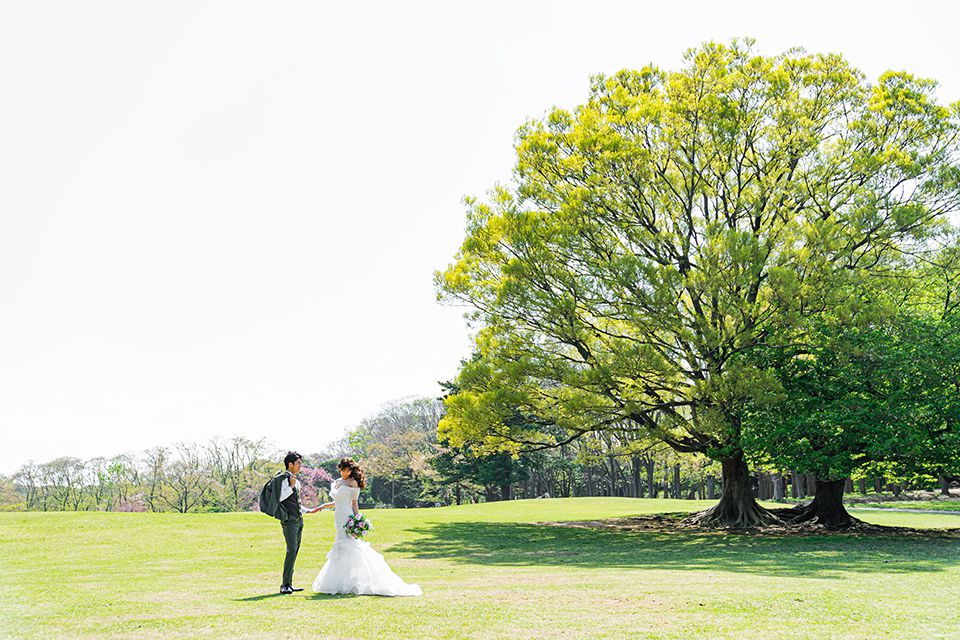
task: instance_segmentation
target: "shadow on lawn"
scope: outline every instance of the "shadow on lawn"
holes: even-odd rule
[[[599,568],[632,568],[724,571],[795,577],[838,578],[849,572],[886,573],[936,572],[960,565],[960,540],[934,537],[918,538],[837,536],[771,537],[720,532],[654,531],[617,531],[565,526],[487,522],[448,522],[432,524],[409,530],[422,537],[390,547],[390,551],[424,559],[444,559],[463,564],[533,566],[565,566]]]
[[[289,598],[305,597],[311,600],[335,600],[339,599],[361,597],[353,594],[338,594],[334,595],[317,593],[307,593],[305,594],[289,594],[285,596]],[[233,601],[240,602],[255,602],[278,597],[283,597],[285,594],[273,593],[243,598],[237,598]]]
[[[253,602],[260,601],[277,597],[281,597],[285,594],[281,594],[278,592],[273,592],[273,593],[256,596],[253,596],[245,598],[235,598],[234,601],[239,602]]]

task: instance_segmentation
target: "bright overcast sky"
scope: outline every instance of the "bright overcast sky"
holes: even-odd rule
[[[943,101],[960,100],[960,53],[951,3],[747,3],[535,2],[341,3],[323,2],[5,2],[0,9],[0,471],[8,474],[28,460],[109,455],[217,435],[267,436],[278,447],[315,451],[386,402],[410,395],[436,395],[470,348],[461,310],[437,305],[431,273],[449,263],[464,232],[463,194],[479,194],[511,176],[513,131],[553,105],[572,106],[586,98],[589,74],[654,63],[676,69],[686,47],[749,34],[768,55],[792,46],[840,52],[872,77],[892,67],[939,79]]]

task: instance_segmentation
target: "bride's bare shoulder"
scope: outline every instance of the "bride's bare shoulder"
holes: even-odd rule
[[[343,480],[343,483],[350,487],[357,488],[357,483],[354,479],[350,478]]]

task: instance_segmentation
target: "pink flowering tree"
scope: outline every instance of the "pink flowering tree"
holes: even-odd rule
[[[321,468],[317,468],[302,466],[299,477],[301,484],[301,502],[306,505],[313,505],[319,502],[326,502],[329,497],[328,489],[333,479],[328,472]]]

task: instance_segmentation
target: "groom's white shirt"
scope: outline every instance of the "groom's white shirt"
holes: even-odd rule
[[[284,481],[281,486],[280,497],[279,501],[282,502],[292,494],[293,490],[288,481]],[[310,509],[306,508],[301,501],[300,508],[302,514],[306,514]],[[299,493],[301,487],[299,480],[295,478],[295,486]]]

